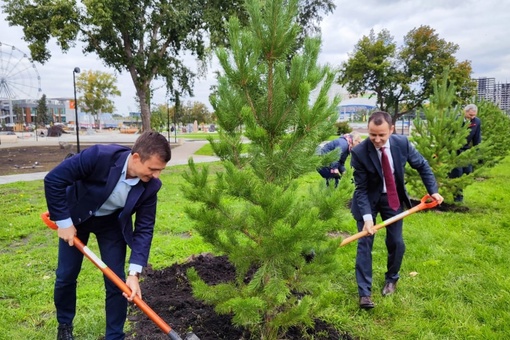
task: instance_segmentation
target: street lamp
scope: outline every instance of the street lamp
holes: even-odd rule
[[[80,69],[79,67],[75,67],[73,71],[73,82],[74,92],[75,120],[76,131],[77,145],[77,153],[80,153],[79,132],[78,111],[78,106],[76,92],[76,86],[75,75],[76,73],[80,73]]]

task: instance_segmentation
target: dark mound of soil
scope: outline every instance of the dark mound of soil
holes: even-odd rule
[[[235,276],[235,268],[230,264],[225,256],[217,257],[208,254],[194,257],[187,263],[182,265],[176,264],[164,269],[156,271],[149,269],[144,273],[141,285],[144,301],[184,339],[186,332],[191,331],[202,340],[247,340],[251,338],[251,334],[247,331],[233,326],[231,316],[217,314],[211,306],[206,305],[194,298],[186,274],[187,268],[194,267],[205,282],[212,285],[233,280]],[[129,310],[129,318],[133,324],[131,333],[125,338],[131,340],[138,339],[169,339],[146,315],[134,306]],[[284,339],[291,340],[313,339],[322,340],[354,339],[346,334],[342,334],[321,320],[316,320],[314,329],[307,330],[305,335],[299,328],[293,328],[288,331]]]

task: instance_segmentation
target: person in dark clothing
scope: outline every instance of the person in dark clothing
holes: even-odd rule
[[[481,127],[481,120],[477,117],[478,109],[475,104],[468,104],[464,109],[464,117],[463,126],[469,128],[469,133],[466,140],[466,144],[462,148],[457,151],[457,155],[467,150],[480,144],[482,140]],[[449,175],[450,178],[458,178],[465,174],[468,175],[474,170],[472,164],[468,164],[467,166],[463,167],[459,167],[452,170]],[[454,195],[454,202],[463,202],[463,190],[458,190]]]
[[[337,149],[338,154],[338,160],[334,161],[328,166],[321,167],[317,169],[318,173],[326,180],[326,185],[329,186],[329,181],[334,178],[335,184],[335,188],[338,186],[340,178],[345,172],[345,162],[350,153],[350,150],[361,142],[361,136],[356,132],[352,132],[348,134],[345,134],[334,140],[326,144],[320,149],[319,154],[324,155]]]
[[[404,170],[407,163],[418,172],[427,191],[440,205],[444,199],[438,192],[438,185],[434,175],[428,163],[409,141],[406,136],[393,134],[394,128],[391,116],[386,112],[378,111],[371,115],[368,122],[368,129],[369,137],[351,150],[351,165],[354,170],[354,178],[355,188],[351,208],[352,214],[356,221],[358,231],[367,231],[370,235],[358,240],[355,271],[358,286],[359,304],[360,308],[367,309],[375,307],[371,299],[372,283],[372,250],[375,230],[374,226],[377,215],[386,220],[401,213],[405,207],[410,209],[411,203],[405,187]],[[401,266],[405,250],[405,246],[402,233],[403,221],[399,220],[386,227],[387,269],[382,295],[386,296],[395,292]]]
[[[127,313],[127,301],[132,301],[136,295],[141,298],[139,275],[147,264],[153,235],[156,214],[157,194],[162,185],[159,176],[171,157],[170,145],[164,136],[156,132],[149,131],[140,135],[131,149],[120,145],[94,145],[66,159],[47,174],[44,180],[45,194],[50,217],[57,224],[59,241],[58,260],[54,290],[54,299],[58,324],[57,340],[73,340],[73,322],[76,312],[76,295],[77,279],[81,269],[83,254],[73,246],[75,235],[86,245],[91,233],[95,234],[98,244],[102,261],[125,282],[132,292],[129,297],[104,275],[106,322],[105,340],[121,340],[126,337],[123,330]],[[131,248],[127,280],[125,273],[127,246]],[[132,218],[135,214],[134,224]]]

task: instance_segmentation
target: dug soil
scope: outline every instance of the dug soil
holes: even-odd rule
[[[187,269],[194,267],[202,279],[209,285],[235,280],[235,268],[230,264],[225,256],[215,256],[207,254],[192,257],[184,264],[175,264],[170,267],[160,270],[145,269],[141,285],[144,301],[171,327],[184,339],[187,332],[191,331],[201,340],[239,340],[258,339],[246,330],[233,326],[231,316],[217,314],[213,308],[194,298],[186,274]],[[279,339],[294,340],[312,339],[321,340],[355,339],[349,335],[338,331],[321,320],[315,320],[315,327],[311,329],[292,328]],[[132,330],[126,339],[131,340],[146,340],[169,339],[143,312],[132,306],[129,312],[129,318],[132,323]]]
[[[32,146],[0,148],[0,176],[22,174],[40,172],[47,172],[63,161],[67,154],[75,151],[72,145],[66,144],[61,145]],[[85,149],[88,146],[82,146],[81,150]]]

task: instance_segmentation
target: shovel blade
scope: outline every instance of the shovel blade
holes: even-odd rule
[[[193,333],[187,333],[185,337],[185,340],[201,340]]]

